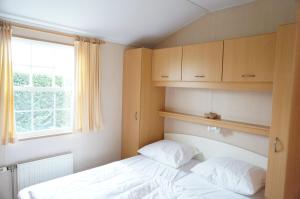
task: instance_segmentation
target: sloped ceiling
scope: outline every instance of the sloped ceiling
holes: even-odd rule
[[[199,18],[209,12],[243,4],[252,2],[255,0],[0,0],[0,17],[4,19],[19,23],[77,34],[84,36],[91,36],[118,43],[127,45],[146,46],[152,46],[167,36]]]

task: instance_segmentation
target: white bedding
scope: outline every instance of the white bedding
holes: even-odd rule
[[[119,161],[106,165],[57,179],[31,186],[20,191],[18,195],[20,199],[176,199],[190,198],[209,199],[249,199],[250,197],[243,196],[224,190],[205,182],[195,175],[188,172],[190,168],[194,166],[198,161],[194,159],[179,169],[175,169],[139,155],[128,159]],[[258,199],[264,197],[258,197]]]
[[[181,199],[187,199],[185,198],[192,199],[263,199],[264,197],[264,190],[259,191],[255,195],[251,196],[246,196],[242,195],[223,189],[208,182],[204,179],[193,173],[191,173],[176,181],[173,186],[173,194],[176,198]]]

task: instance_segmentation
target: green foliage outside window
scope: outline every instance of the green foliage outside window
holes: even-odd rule
[[[27,91],[15,91],[14,94],[14,104],[15,110],[19,111],[22,110],[31,110],[31,92]]]
[[[14,103],[16,114],[15,112],[16,130],[18,132],[25,132],[23,133],[34,131],[45,130],[53,128],[61,128],[70,126],[71,112],[71,94],[67,92],[63,91],[54,92],[52,91],[32,91],[14,90]],[[32,74],[32,85],[35,87],[52,87],[52,78],[50,75],[40,74]],[[13,74],[14,86],[30,86],[30,76],[29,74],[17,72]],[[57,87],[64,87],[64,78],[61,76],[54,76],[54,85]],[[68,109],[66,110],[58,110],[60,109]]]
[[[65,92],[57,92],[56,95],[56,108],[70,108],[70,103],[71,97],[70,99],[70,94]]]
[[[32,77],[33,86],[38,87],[51,87],[52,85],[52,77],[48,75],[36,74],[35,73]]]
[[[51,111],[34,111],[33,114],[34,126],[34,130],[40,130],[49,129],[53,127],[53,112]]]
[[[16,112],[15,115],[16,127],[16,131],[19,132],[27,132],[32,130],[31,127],[31,112]]]
[[[63,86],[63,77],[61,76],[55,76],[55,85],[61,87]]]
[[[52,92],[35,92],[33,96],[33,108],[34,110],[49,109],[53,109],[54,107],[54,93]]]
[[[13,76],[14,86],[20,86],[29,85],[29,74],[23,73],[14,73]]]
[[[60,110],[56,111],[56,127],[63,127],[70,126],[70,111],[69,111]]]

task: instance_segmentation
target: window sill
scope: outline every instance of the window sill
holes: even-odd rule
[[[27,133],[29,134],[18,135],[17,138],[18,141],[24,141],[28,140],[44,138],[58,136],[65,135],[73,133],[72,130],[53,130],[51,131],[41,132]]]

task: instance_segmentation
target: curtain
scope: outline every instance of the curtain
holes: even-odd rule
[[[8,23],[4,22],[0,22],[0,129],[1,139],[3,144],[13,143],[15,139],[14,122],[14,105],[13,84],[12,64],[11,45],[11,38],[12,32],[11,27]]]
[[[100,55],[100,41],[85,40],[81,39],[79,41],[75,41],[76,66],[75,73],[75,96],[74,119],[74,132],[94,132],[100,130],[102,127],[101,100],[100,84],[101,80]]]

